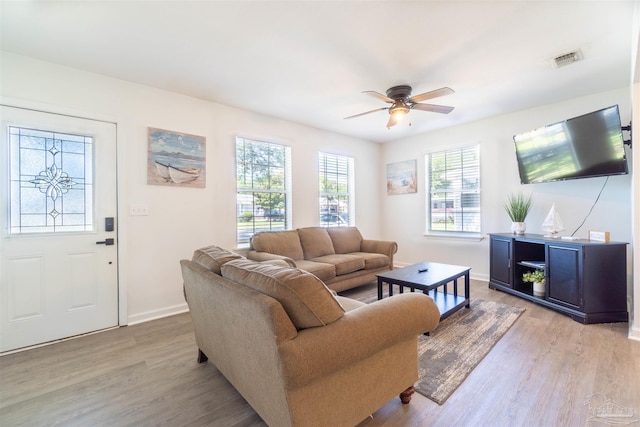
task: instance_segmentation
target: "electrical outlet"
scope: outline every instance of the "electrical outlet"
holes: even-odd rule
[[[148,205],[144,204],[133,204],[131,205],[130,206],[130,216],[148,216],[149,212]]]

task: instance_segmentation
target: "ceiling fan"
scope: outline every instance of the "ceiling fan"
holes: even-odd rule
[[[455,93],[451,88],[445,87],[413,96],[411,96],[412,86],[404,85],[400,85],[389,88],[386,92],[386,96],[375,91],[363,91],[367,94],[392,105],[388,107],[384,107],[358,114],[347,117],[344,119],[350,119],[383,110],[388,110],[390,116],[387,124],[387,128],[395,126],[401,118],[413,109],[446,114],[450,113],[455,107],[420,103],[422,101]]]

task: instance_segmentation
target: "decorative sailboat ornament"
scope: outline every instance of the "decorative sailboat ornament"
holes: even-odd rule
[[[555,203],[553,203],[551,208],[549,212],[544,220],[542,224],[542,230],[550,234],[545,234],[545,237],[558,237],[557,234],[559,232],[565,230],[562,220],[559,214],[555,208]]]

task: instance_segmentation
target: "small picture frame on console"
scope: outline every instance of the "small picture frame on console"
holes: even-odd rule
[[[600,242],[604,242],[606,243],[610,241],[610,233],[607,231],[594,231],[590,230],[589,233],[589,240],[594,241]]]

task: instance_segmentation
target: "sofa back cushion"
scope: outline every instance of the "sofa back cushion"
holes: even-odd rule
[[[283,256],[288,257],[294,260],[304,259],[304,255],[299,236],[297,230],[287,230],[285,231],[277,231],[259,232],[254,234],[251,239],[251,246],[255,251],[266,252]]]
[[[342,306],[325,284],[314,275],[296,268],[284,267],[244,260],[235,260],[222,265],[222,276],[265,294],[279,301],[298,330],[302,329],[327,325],[341,318],[344,313]]]
[[[221,274],[221,266],[230,261],[237,259],[244,259],[241,255],[234,253],[214,245],[205,247],[196,250],[193,255],[192,260],[198,264],[219,275]]]
[[[335,253],[340,254],[359,252],[361,251],[361,243],[363,239],[362,235],[356,227],[329,227],[327,231],[332,241]]]
[[[301,228],[297,230],[298,232],[304,255],[304,259],[308,260],[322,256],[335,254],[333,244],[330,237],[325,228],[321,227],[307,227],[305,228]]]

